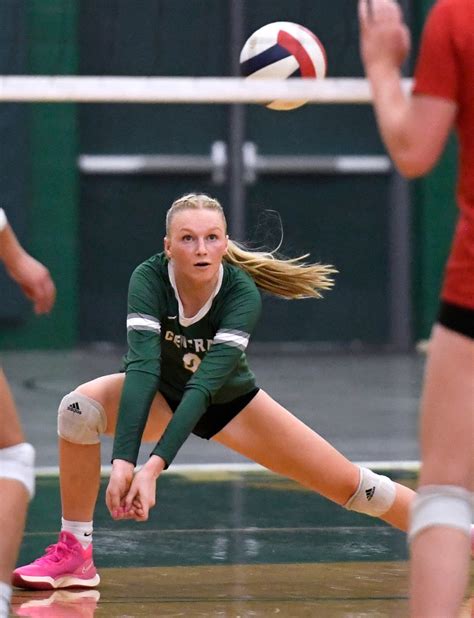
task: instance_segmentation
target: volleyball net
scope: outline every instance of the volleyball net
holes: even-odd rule
[[[320,80],[313,80],[294,78],[285,80],[269,79],[248,79],[233,77],[121,77],[103,76],[99,77],[77,76],[0,76],[0,102],[19,102],[136,103],[238,104],[261,104],[277,99],[285,101],[304,100],[312,104],[366,104],[371,102],[370,88],[367,80],[360,78],[327,78]],[[404,91],[409,92],[411,85],[411,79],[403,79]]]

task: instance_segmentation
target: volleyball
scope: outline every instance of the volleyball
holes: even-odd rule
[[[318,79],[325,77],[327,66],[326,52],[320,40],[308,29],[298,24],[291,22],[280,21],[267,24],[254,32],[245,43],[240,54],[240,62],[241,74],[250,79],[270,78],[275,79],[284,79],[295,77]],[[285,111],[295,109],[303,105],[308,101],[289,101],[275,100],[268,103],[266,107],[275,110]]]

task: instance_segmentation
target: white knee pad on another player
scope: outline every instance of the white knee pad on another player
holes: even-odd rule
[[[34,468],[35,454],[35,450],[31,444],[27,443],[21,443],[13,446],[0,449],[0,478],[11,479],[21,482],[26,488],[31,499],[34,495],[35,483],[35,473]]]
[[[74,443],[87,445],[100,443],[100,434],[105,433],[107,422],[105,411],[100,403],[77,391],[73,391],[64,397],[61,402],[58,409],[58,435],[68,441]]]
[[[395,485],[392,480],[385,476],[377,474],[367,468],[360,467],[360,479],[358,488],[344,506],[346,509],[366,514],[372,516],[380,516],[387,512],[393,504],[396,496],[396,490]]]
[[[409,541],[411,542],[415,536],[425,529],[434,526],[442,526],[459,529],[470,536],[473,510],[473,495],[466,488],[448,485],[428,485],[420,488],[413,502],[411,510],[411,519],[409,529]]]

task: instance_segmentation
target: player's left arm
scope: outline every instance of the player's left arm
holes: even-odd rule
[[[216,334],[210,349],[206,354],[198,369],[186,386],[184,395],[161,439],[152,453],[162,458],[167,466],[171,463],[179,449],[193,429],[200,418],[212,401],[213,397],[225,384],[244,352],[257,322],[261,309],[261,301],[260,294],[253,282],[241,281],[230,294],[222,310]]]
[[[372,10],[368,11],[368,0],[359,0],[360,41],[361,55],[367,77],[370,83],[377,121],[383,140],[396,167],[404,175],[411,178],[426,174],[438,160],[453,126],[457,109],[455,100],[456,88],[449,80],[454,80],[456,76],[448,29],[439,27],[439,17],[431,15],[425,29],[419,63],[429,63],[436,67],[439,82],[445,78],[446,82],[438,88],[417,91],[411,96],[403,91],[401,77],[401,66],[407,57],[410,47],[410,37],[398,4],[392,0],[370,0]]]

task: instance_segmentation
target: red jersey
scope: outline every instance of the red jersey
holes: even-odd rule
[[[456,102],[457,106],[456,127],[460,146],[457,198],[460,214],[446,271],[442,292],[442,298],[447,301],[465,307],[474,309],[474,0],[438,0],[431,12],[425,25],[415,75],[414,94],[427,95],[444,98]]]

